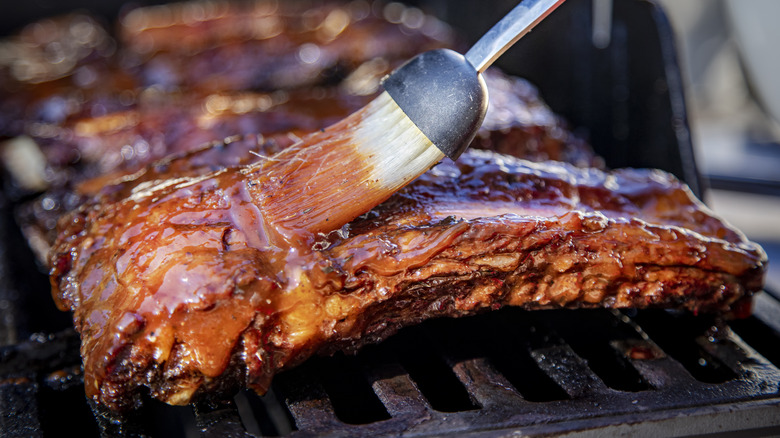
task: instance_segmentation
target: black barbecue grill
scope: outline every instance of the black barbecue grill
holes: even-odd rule
[[[278,376],[270,392],[262,397],[247,391],[224,403],[203,403],[188,407],[172,407],[151,400],[139,411],[120,416],[96,407],[91,412],[83,395],[77,335],[71,330],[37,337],[2,349],[2,436],[58,436],[67,431],[69,436],[212,436],[216,437],[329,435],[334,436],[428,436],[445,434],[546,436],[558,434],[656,436],[702,435],[709,436],[772,436],[780,433],[780,359],[777,347],[780,337],[764,320],[778,321],[780,303],[765,294],[758,298],[758,307],[768,307],[749,319],[726,323],[715,318],[659,311],[620,312],[603,310],[531,312],[513,309],[461,320],[438,320],[405,330],[381,345],[368,347],[358,355],[317,358]]]
[[[247,390],[222,403],[202,403],[186,407],[171,407],[150,399],[137,411],[120,415],[89,404],[85,398],[78,349],[79,341],[66,314],[58,313],[50,299],[47,278],[41,273],[12,219],[16,199],[0,198],[0,346],[0,407],[0,435],[4,437],[53,436],[162,436],[166,437],[333,436],[425,436],[458,434],[472,436],[780,436],[780,301],[768,291],[756,296],[753,317],[727,321],[714,316],[671,311],[550,310],[530,312],[512,308],[460,320],[438,319],[405,329],[382,344],[367,347],[357,355],[316,358],[277,376],[269,392],[261,397]],[[673,42],[667,21],[656,5],[642,0],[615,0],[609,45],[601,49],[592,44],[594,0],[570,0],[507,56],[503,68],[536,82],[546,100],[595,144],[610,166],[651,166],[669,170],[688,182],[699,196],[704,190],[695,167]],[[469,35],[477,35],[515,2],[496,2],[490,13],[476,13],[474,2],[420,2]]]

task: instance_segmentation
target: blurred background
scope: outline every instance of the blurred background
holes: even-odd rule
[[[660,0],[676,33],[682,73],[686,84],[686,95],[694,146],[699,169],[709,181],[710,188],[707,192],[705,201],[715,210],[763,246],[770,256],[769,289],[780,290],[780,167],[780,42],[780,27],[775,23],[780,15],[780,2],[773,0]]]

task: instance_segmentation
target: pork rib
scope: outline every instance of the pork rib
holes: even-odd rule
[[[60,183],[66,187],[51,189],[42,196],[23,205],[17,211],[17,218],[30,245],[44,264],[55,234],[55,225],[58,217],[77,206],[83,199],[111,181],[139,170],[145,165],[172,154],[180,155],[167,170],[168,175],[193,167],[205,168],[205,164],[220,166],[233,166],[255,161],[258,155],[269,156],[288,144],[293,132],[303,134],[328,126],[368,103],[368,97],[352,96],[332,89],[331,99],[316,97],[317,92],[311,91],[288,93],[286,101],[267,111],[232,114],[228,111],[210,117],[208,126],[199,126],[197,120],[202,119],[203,99],[179,97],[160,104],[139,105],[138,109],[95,118],[78,119],[64,127],[69,141],[34,138],[48,159],[49,175],[61,175]],[[603,163],[586,143],[566,129],[564,122],[543,103],[533,86],[523,79],[506,76],[497,70],[489,70],[485,75],[491,99],[485,119],[471,147],[492,150],[534,161],[554,160],[567,162],[580,167],[602,167]],[[146,154],[126,153],[129,144],[149,145]],[[106,120],[135,120],[134,124],[119,128]],[[56,160],[73,155],[81,157],[78,164]],[[241,99],[263,96],[244,92]],[[232,102],[227,95],[222,95],[224,106]],[[214,147],[203,148],[211,140]],[[227,143],[219,141],[228,136]],[[99,130],[102,125],[109,131]]]
[[[361,218],[328,235],[280,234],[262,220],[262,203],[271,202],[268,186],[282,182],[263,180],[263,162],[213,171],[183,170],[174,178],[156,177],[152,168],[105,190],[62,219],[51,259],[53,293],[60,307],[74,311],[75,326],[81,335],[87,395],[115,410],[136,406],[144,386],[154,397],[175,405],[206,396],[223,396],[245,386],[264,393],[275,373],[300,363],[313,354],[355,349],[388,337],[400,327],[434,317],[468,315],[510,304],[530,309],[565,307],[666,307],[718,312],[733,310],[762,285],[766,257],[761,248],[711,214],[684,185],[662,171],[622,170],[609,173],[557,163],[536,164],[486,151],[468,151],[457,163],[441,164]]]

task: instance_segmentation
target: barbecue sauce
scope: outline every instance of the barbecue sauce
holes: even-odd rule
[[[679,182],[664,173],[630,170],[611,173],[576,169],[559,164],[535,164],[477,151],[465,153],[458,163],[444,163],[367,214],[331,234],[313,234],[305,228],[277,228],[264,217],[263,206],[272,199],[264,189],[263,162],[211,172],[139,175],[107,188],[61,222],[52,262],[52,288],[61,308],[73,310],[77,329],[81,333],[87,395],[117,410],[134,405],[143,386],[151,388],[154,398],[181,405],[210,392],[228,392],[245,385],[264,393],[274,373],[298,363],[316,352],[347,351],[388,336],[400,327],[434,316],[461,316],[510,304],[530,308],[583,307],[687,307],[693,310],[726,310],[760,286],[765,258],[761,249],[708,213]]]

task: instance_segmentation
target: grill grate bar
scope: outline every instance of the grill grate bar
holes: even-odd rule
[[[103,438],[115,437],[138,438],[146,438],[150,436],[147,431],[143,423],[143,411],[132,411],[125,413],[117,413],[109,410],[102,406],[90,401],[90,405],[99,430],[99,435]]]
[[[696,342],[711,355],[716,357],[738,375],[741,380],[750,381],[756,376],[762,376],[766,379],[780,382],[780,370],[746,343],[728,326],[718,327],[718,335],[705,338],[698,338]]]
[[[780,302],[767,292],[759,292],[753,299],[754,315],[760,319],[766,324],[776,331],[776,333],[780,334]]]
[[[490,408],[496,406],[519,405],[528,403],[516,391],[508,380],[495,369],[488,359],[481,358],[474,358],[456,363],[453,367],[453,371],[477,404],[483,408]]]
[[[280,398],[272,387],[262,396],[249,389],[240,392],[235,398],[236,404],[243,423],[249,433],[261,436],[288,436],[294,429],[294,420],[285,403]]]
[[[582,359],[566,344],[535,349],[531,352],[532,356],[537,362],[540,368],[544,371],[572,398],[583,398],[591,394],[606,394],[609,390],[603,381],[588,367],[587,362]]]
[[[643,334],[661,348],[665,353],[683,366],[693,378],[700,382],[719,384],[734,380],[738,376],[716,357],[711,355],[697,342],[697,338],[704,336],[709,336],[715,326],[724,324],[712,316],[704,315],[693,318],[677,311],[670,312],[659,310],[648,310],[643,312],[639,312],[631,318],[638,324]]]
[[[301,430],[317,433],[342,433],[346,435],[377,434],[394,434],[405,430],[407,435],[416,436],[477,430],[481,427],[498,428],[527,428],[535,424],[573,424],[592,421],[597,418],[638,418],[661,409],[692,409],[777,395],[777,389],[780,384],[780,371],[752,350],[727,328],[722,329],[723,339],[713,345],[708,353],[736,371],[735,377],[723,383],[708,383],[695,380],[683,365],[662,351],[632,318],[619,312],[613,316],[635,330],[638,336],[620,336],[608,343],[649,385],[647,389],[639,391],[621,391],[609,388],[588,365],[564,340],[552,335],[563,312],[545,314],[551,335],[545,337],[546,347],[540,347],[538,342],[519,347],[527,351],[541,370],[569,394],[569,399],[538,403],[526,401],[502,374],[493,367],[490,358],[468,348],[451,355],[452,340],[443,339],[442,334],[455,324],[463,324],[458,330],[474,337],[494,335],[494,325],[491,321],[486,332],[483,328],[490,319],[479,317],[466,321],[438,321],[415,328],[388,342],[397,350],[409,333],[427,333],[426,345],[416,347],[437,350],[477,406],[473,409],[464,408],[454,412],[440,412],[432,408],[404,369],[387,350],[375,346],[360,356],[366,375],[374,390],[392,418],[388,420],[359,425],[339,424],[338,420],[311,430],[306,425],[323,412],[335,418],[326,391],[306,401],[319,406],[320,414],[307,413],[304,404],[296,403],[300,410],[294,415]],[[690,324],[693,316],[676,312],[671,317],[676,324]],[[527,319],[511,308],[512,319]],[[299,419],[309,416],[308,423]],[[688,342],[695,343],[695,338],[688,338]],[[700,345],[707,352],[708,345]],[[496,317],[506,318],[506,313]],[[473,342],[458,337],[463,342]]]
[[[28,340],[0,348],[0,376],[12,375],[16,373],[28,373],[32,372],[43,373],[49,372],[82,362],[79,353],[80,340],[74,329],[68,329],[61,332],[47,336],[43,335],[34,335]]]
[[[453,321],[432,321],[428,324],[403,330],[396,335],[388,342],[396,356],[397,360],[414,382],[431,409],[441,412],[459,412],[473,409],[477,407],[461,382],[453,371],[452,365],[455,360],[452,356],[453,349],[452,338],[460,339],[462,345],[466,345],[465,340],[455,333],[449,338],[438,336],[437,331],[442,328],[435,323],[449,323]]]
[[[780,332],[775,332],[760,319],[754,315],[746,319],[730,322],[729,327],[747,344],[764,358],[768,360],[777,367],[780,367],[780,349],[776,347],[780,344]]]
[[[670,358],[654,343],[649,339],[644,340],[618,341],[612,343],[613,347],[625,357],[633,367],[654,390],[663,390],[671,387],[683,385],[693,385],[696,381],[680,363]]]
[[[673,409],[685,409],[776,397],[780,386],[780,370],[746,343],[726,325],[717,325],[702,336],[687,339],[733,372],[735,376],[722,384],[697,381],[680,362],[669,356],[645,333],[632,317],[618,312],[616,316],[636,329],[639,337],[622,337],[609,343],[650,384],[649,389],[636,392],[611,390],[566,342],[553,336],[548,339],[548,346],[532,348],[540,344],[519,344],[519,348],[527,352],[541,371],[567,392],[569,399],[538,403],[525,400],[486,356],[466,357],[451,354],[446,342],[440,343],[440,336],[429,337],[418,347],[438,350],[439,359],[446,363],[475,405],[455,412],[439,412],[432,407],[395,355],[396,350],[405,346],[396,339],[388,343],[394,348],[370,347],[355,358],[340,359],[358,362],[356,379],[365,379],[390,416],[388,420],[359,424],[346,424],[337,416],[328,391],[321,381],[323,374],[339,370],[332,358],[316,359],[278,376],[273,387],[289,411],[299,432],[356,436],[406,433],[419,436],[458,431],[473,431],[486,425],[497,428],[525,428],[535,424],[591,421],[606,415],[615,418]],[[201,436],[250,437],[233,402],[200,405],[195,406],[194,421]],[[67,362],[59,353],[69,348],[68,334],[37,339],[3,349],[6,371],[13,373],[20,368],[16,358],[26,355],[42,364],[45,357],[60,357],[53,362],[60,366]],[[155,420],[151,403],[139,411],[122,415],[95,410],[101,436],[157,436],[145,427]],[[17,399],[29,404],[41,396],[41,390],[63,391],[73,386],[71,381],[60,384],[49,382],[42,389],[39,377],[13,380],[7,372],[0,390],[4,401]],[[26,430],[40,430],[41,405],[34,404],[31,408],[13,407],[10,412],[22,413],[18,424],[9,423],[8,410],[4,411],[5,430],[20,430],[24,437]],[[445,323],[462,325],[461,330],[477,336],[493,336],[492,325],[483,331],[487,318],[480,317]],[[695,317],[674,312],[670,319],[676,324],[687,324]],[[547,313],[550,330],[556,331],[556,317],[566,317],[564,313]],[[34,376],[50,376],[49,367],[39,367]],[[524,317],[511,309],[512,318]],[[253,411],[253,416],[261,422],[261,415]],[[421,329],[438,331],[424,325]],[[420,328],[414,328],[411,333],[419,333]]]
[[[625,359],[623,352],[614,348],[616,342],[629,342],[642,339],[640,335],[631,325],[626,323],[614,313],[601,309],[587,309],[589,310],[568,311],[565,318],[559,318],[555,320],[554,327],[547,321],[543,321],[550,331],[549,338],[554,339],[559,343],[564,343],[571,347],[575,354],[580,357],[604,384],[611,389],[622,391],[639,392],[648,388],[647,384]]]
[[[454,360],[446,350],[440,353],[478,408],[453,412],[439,412],[432,409],[411,378],[388,350],[373,346],[357,358],[368,382],[392,419],[366,424],[352,425],[343,423],[336,415],[328,393],[320,383],[320,367],[310,363],[279,375],[274,387],[285,401],[300,432],[357,435],[407,432],[412,435],[423,435],[448,431],[464,431],[486,422],[496,427],[523,427],[542,422],[580,421],[605,415],[638,415],[642,412],[710,405],[776,396],[780,382],[780,370],[756,352],[726,326],[720,325],[714,339],[700,337],[695,340],[699,346],[732,370],[737,377],[719,384],[696,381],[679,362],[665,354],[651,338],[618,340],[610,342],[652,387],[648,390],[636,392],[615,391],[608,388],[569,345],[555,338],[553,346],[532,349],[530,354],[541,369],[570,395],[570,399],[543,403],[529,402],[522,397],[486,357]],[[218,404],[200,404],[195,407],[195,422],[202,436],[250,437],[233,402]],[[144,429],[146,407],[139,412],[121,416],[95,410],[102,436],[150,436]],[[8,377],[0,389],[4,400],[18,398],[28,403],[39,395],[38,383],[33,379],[12,381]],[[63,344],[55,336],[45,342],[33,341],[18,349],[33,357],[42,357],[35,349],[60,348]],[[23,412],[23,427],[32,430],[40,427],[37,417],[40,407],[34,405],[31,411],[13,407],[13,412]],[[477,334],[481,320],[461,321]],[[677,314],[674,319],[693,318]],[[49,385],[51,390],[59,390],[57,385]],[[17,354],[6,351],[8,358]]]
[[[343,427],[343,423],[336,417],[334,409],[323,387],[315,379],[310,367],[306,365],[295,368],[277,376],[274,382],[275,391],[282,396],[294,420],[297,429],[315,432]]]
[[[193,407],[196,425],[200,432],[203,438],[250,438],[242,423],[235,403],[231,400],[219,401],[197,403]]]
[[[488,357],[491,364],[499,374],[508,381],[524,400],[531,402],[540,402],[569,399],[568,394],[545,373],[531,355],[533,349],[548,345],[551,334],[546,328],[534,324],[535,320],[528,318],[529,314],[519,309],[506,308],[506,312],[500,312],[495,315],[485,315],[484,321],[488,326],[493,334],[484,343],[489,345]]]
[[[368,369],[367,376],[372,383],[372,387],[390,415],[395,418],[401,417],[406,418],[421,418],[426,416],[432,409],[418,388],[403,368],[398,364],[383,364]]]

